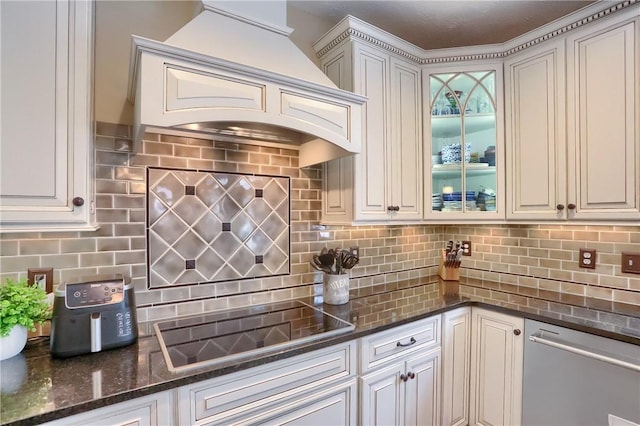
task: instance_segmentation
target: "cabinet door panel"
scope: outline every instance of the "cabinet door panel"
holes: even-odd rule
[[[404,384],[400,379],[400,375],[404,372],[404,363],[400,363],[365,376],[361,378],[360,384],[361,402],[361,408],[360,423],[364,425],[398,425],[402,424],[400,411],[402,407],[401,402],[403,400]]]
[[[506,62],[507,79],[506,83],[507,91],[506,107],[507,115],[507,174],[510,187],[508,191],[508,219],[561,219],[564,212],[558,213],[556,207],[558,203],[566,203],[565,179],[564,106],[564,48],[562,43],[555,43],[542,49],[530,49],[521,56]]]
[[[505,219],[504,163],[505,159],[503,123],[504,114],[502,105],[503,93],[503,62],[479,65],[462,64],[455,67],[431,66],[423,68],[422,73],[425,148],[424,159],[425,175],[429,175],[424,191],[424,218],[445,220],[452,219]]]
[[[0,199],[0,226],[7,231],[95,230],[92,221],[93,166],[92,97],[93,1],[52,1],[48,2],[0,2],[0,29],[2,38],[0,85],[1,112]],[[79,207],[72,203],[74,197],[81,197],[85,203]]]
[[[638,27],[640,20],[636,19],[607,28],[596,27],[590,30],[588,34],[578,34],[568,39],[569,77],[570,123],[574,123],[569,135],[570,146],[575,148],[568,154],[575,160],[575,169],[570,171],[568,201],[577,204],[575,218],[587,219],[594,218],[610,218],[613,212],[619,219],[640,217],[640,160],[638,140],[638,82],[640,78],[638,67]]]
[[[389,196],[387,169],[386,168],[388,129],[386,114],[389,106],[389,89],[387,84],[389,71],[389,57],[364,48],[359,48],[356,55],[357,74],[356,93],[369,97],[363,108],[362,138],[363,142],[361,152],[355,159],[355,166],[356,185],[355,189],[356,205],[356,219],[370,220],[379,219],[386,219]]]
[[[348,156],[323,163],[323,176],[322,219],[324,223],[349,223],[353,217],[353,164],[354,156]],[[347,90],[353,90],[349,50],[340,50],[330,55],[323,67],[325,74],[340,88]]]
[[[481,309],[473,309],[472,332],[472,352],[471,357],[472,373],[471,380],[470,423],[476,425],[517,425],[521,423],[522,385],[523,363],[523,336],[521,332],[524,324],[524,319]],[[517,335],[513,332],[518,329]]]
[[[66,48],[61,53],[56,61],[56,48],[66,47],[68,42],[68,34],[58,28],[68,26],[68,4],[52,2],[35,3],[3,2],[0,11],[3,37],[2,54],[2,144],[1,191],[4,203],[10,203],[16,197],[23,196],[30,199],[42,198],[44,203],[54,206],[66,205],[66,163],[67,143],[62,141],[57,145],[51,142],[52,135],[65,135],[66,123],[58,123],[58,129],[55,122],[56,94],[66,96],[62,91],[56,93],[56,70],[62,77],[68,74]],[[63,173],[62,179],[51,179],[57,173]],[[38,125],[34,126],[32,117],[40,118]],[[39,102],[25,102],[24,99],[39,100]],[[17,82],[29,82],[29,84],[14,84]],[[33,27],[24,24],[31,21]],[[11,38],[11,44],[4,41]],[[60,157],[56,159],[56,150]]]
[[[420,69],[397,60],[392,60],[391,65],[392,86],[391,93],[393,103],[391,121],[392,136],[389,144],[393,161],[391,165],[392,170],[391,205],[401,207],[393,218],[402,219],[422,219],[422,157],[421,108],[419,96],[421,92],[420,75]]]
[[[439,417],[440,389],[440,348],[436,350],[413,358],[407,361],[406,366],[406,371],[415,374],[415,378],[411,378],[406,382],[404,416],[404,420],[402,424],[407,425],[423,426],[432,425],[436,426],[441,424]]]
[[[468,425],[469,395],[470,354],[471,326],[471,313],[469,308],[460,308],[443,314],[442,361],[443,366],[442,403],[442,425]]]

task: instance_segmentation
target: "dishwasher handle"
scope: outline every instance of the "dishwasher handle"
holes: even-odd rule
[[[543,337],[542,333],[537,332],[529,336],[530,341],[574,353],[605,362],[635,371],[640,372],[640,364],[635,363],[623,360],[606,355],[597,353],[584,348],[566,344]]]

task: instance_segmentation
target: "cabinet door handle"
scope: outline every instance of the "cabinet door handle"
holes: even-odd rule
[[[398,206],[389,206],[388,205],[387,210],[391,212],[396,212],[400,210],[400,207]]]
[[[413,337],[411,337],[409,343],[405,343],[397,342],[397,347],[407,347],[412,345],[416,343],[416,339]]]
[[[514,335],[519,336],[521,334],[521,330],[520,329],[516,329],[514,330],[513,331]]]
[[[569,210],[575,210],[577,206],[575,205],[577,204],[569,203],[571,204],[567,204],[569,205],[567,206]]]
[[[557,204],[556,209],[560,211],[564,210],[565,206],[562,204]]]
[[[84,205],[85,200],[81,197],[76,197],[74,198],[73,198],[72,202],[74,206],[79,207],[83,205]]]
[[[410,371],[407,375],[409,379],[415,379],[415,373],[411,372]]]
[[[408,380],[408,376],[404,375],[406,374],[401,374],[400,376],[400,380],[404,382],[406,382]]]

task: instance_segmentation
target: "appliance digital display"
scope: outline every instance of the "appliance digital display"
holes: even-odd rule
[[[66,305],[70,309],[119,303],[122,302],[124,295],[124,285],[122,281],[106,281],[104,282],[68,283],[66,285],[65,301]]]

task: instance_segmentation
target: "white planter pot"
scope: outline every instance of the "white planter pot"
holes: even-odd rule
[[[333,275],[324,273],[323,292],[324,303],[335,305],[343,304],[349,302],[349,274]]]
[[[27,377],[27,363],[24,354],[20,353],[12,357],[1,362],[0,367],[0,394],[11,394],[17,392],[22,386],[24,384]]]
[[[26,344],[27,338],[27,329],[23,326],[17,325],[13,327],[8,335],[4,337],[0,337],[0,361],[13,357],[22,351]]]

